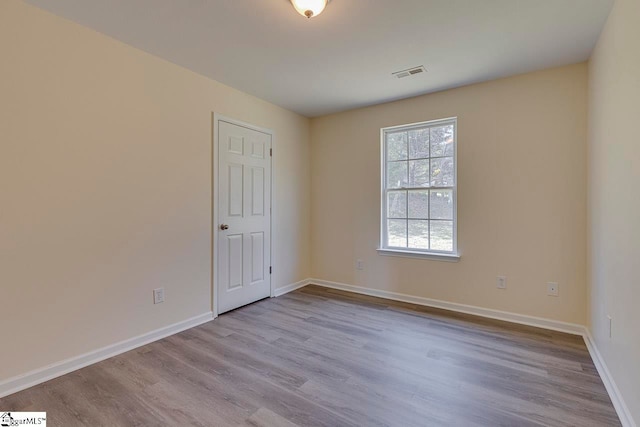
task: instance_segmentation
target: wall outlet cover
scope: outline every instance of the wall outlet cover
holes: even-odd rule
[[[507,285],[507,280],[506,276],[497,276],[497,278],[496,287],[499,289],[506,289]]]
[[[164,302],[164,297],[165,299],[164,292],[164,288],[156,288],[158,289],[154,289],[153,293],[154,299],[154,304],[159,304]]]

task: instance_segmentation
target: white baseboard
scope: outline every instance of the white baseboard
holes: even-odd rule
[[[309,283],[315,284],[329,288],[337,289],[356,293],[399,301],[458,312],[468,314],[499,320],[557,331],[577,335],[584,335],[585,331],[585,327],[581,325],[514,313],[468,305],[421,297],[414,296],[388,291],[374,289],[350,285],[318,279],[310,279]]]
[[[311,284],[361,294],[405,302],[463,313],[583,336],[585,343],[619,417],[623,427],[637,427],[617,386],[588,329],[581,325],[473,306],[420,297],[317,279],[307,279],[276,289],[274,295],[278,297]],[[17,392],[136,348],[213,320],[213,313],[209,312],[139,336],[72,358],[0,382],[0,398]]]
[[[298,289],[303,287],[306,286],[311,283],[310,279],[306,279],[301,281],[291,284],[278,288],[274,291],[274,297],[278,297]]]
[[[623,427],[637,427],[637,425],[633,419],[631,414],[602,356],[597,347],[594,339],[587,328],[584,335],[584,339],[595,366],[604,384],[611,399],[615,409],[619,417]]]
[[[142,335],[89,352],[82,355],[67,359],[53,364],[0,382],[0,398],[9,395],[55,378],[136,348],[213,320],[213,313],[209,312],[162,328],[161,328]]]
[[[612,376],[605,363],[588,329],[582,325],[569,323],[531,316],[467,305],[420,297],[387,291],[374,289],[317,279],[308,279],[306,283],[350,292],[431,307],[449,310],[494,319],[582,336],[593,361],[609,395],[623,427],[637,427]]]
[[[215,318],[212,312],[209,312],[150,332],[118,343],[71,358],[4,380],[0,382],[0,398],[42,383],[106,359],[131,350],[210,321]],[[274,296],[280,296],[310,284],[308,279],[279,288],[274,291]]]

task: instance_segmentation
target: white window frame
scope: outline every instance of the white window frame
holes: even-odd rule
[[[380,243],[377,251],[381,255],[431,259],[447,261],[457,261],[461,258],[458,249],[458,239],[457,198],[458,180],[457,173],[458,167],[457,156],[458,152],[457,139],[458,134],[457,129],[457,117],[451,117],[449,118],[441,119],[409,124],[382,128],[381,131],[381,198]],[[411,190],[415,188],[406,187],[390,189],[386,189],[387,175],[387,165],[386,134],[401,131],[407,131],[427,127],[436,127],[444,124],[453,124],[454,130],[454,151],[453,155],[454,161],[454,185],[449,187],[423,187],[414,189],[430,189],[437,188],[452,190],[454,203],[453,210],[453,251],[426,250],[422,249],[386,247],[387,237],[387,192],[395,190]]]

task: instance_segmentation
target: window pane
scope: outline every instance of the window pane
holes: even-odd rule
[[[415,160],[413,161],[409,161],[409,187],[429,187],[429,160]]]
[[[429,157],[429,128],[423,129],[413,130],[408,132],[409,146],[409,159],[425,158]]]
[[[391,162],[387,163],[387,188],[399,188],[407,186],[408,162],[404,161],[398,162]]]
[[[405,220],[392,219],[387,221],[388,225],[387,232],[388,246],[393,247],[407,247],[407,221]]]
[[[431,160],[431,185],[440,187],[445,186],[451,186],[455,185],[454,180],[454,157],[444,157],[446,158],[434,159]]]
[[[409,202],[408,217],[418,219],[429,219],[429,192],[426,190],[422,191],[413,191],[409,192]]]
[[[448,251],[453,251],[453,221],[430,221],[431,250]]]
[[[406,160],[408,155],[407,142],[407,132],[402,132],[398,133],[393,133],[387,134],[387,161],[402,160]]]
[[[431,128],[430,136],[431,148],[431,157],[436,157],[453,156],[453,125],[444,126]]]
[[[398,250],[407,249],[451,253],[457,245],[454,235],[456,227],[455,219],[456,169],[455,159],[456,151],[456,119],[428,122],[387,129],[384,129],[383,145],[384,153],[383,173],[384,177],[383,199],[385,215],[382,232],[384,240],[380,246]]]
[[[409,220],[408,224],[409,234],[409,247],[415,249],[429,249],[429,221],[423,220],[416,221],[414,220]]]
[[[440,219],[453,220],[453,190],[438,190],[436,191],[431,191],[430,202],[430,219]]]
[[[406,191],[394,191],[388,193],[387,217],[391,218],[407,218],[407,196]]]

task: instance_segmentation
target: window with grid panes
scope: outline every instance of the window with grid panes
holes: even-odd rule
[[[438,255],[457,255],[456,192],[456,130],[457,120],[453,118],[382,129],[382,200],[381,249],[402,252],[414,252]]]

